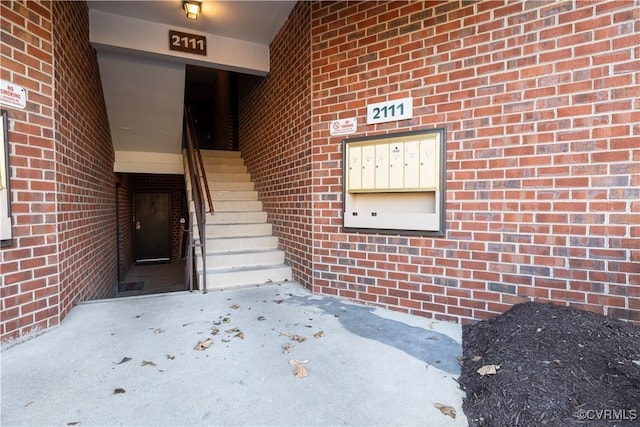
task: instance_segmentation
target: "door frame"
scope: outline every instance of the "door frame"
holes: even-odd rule
[[[134,191],[132,195],[132,210],[133,214],[132,221],[134,253],[133,252],[134,265],[143,265],[157,263],[166,263],[171,262],[171,254],[172,250],[171,241],[171,192],[167,191],[155,191]],[[137,217],[136,210],[136,197],[140,194],[166,194],[168,202],[167,207],[167,227],[166,232],[168,247],[167,257],[138,260],[138,238],[136,228]]]

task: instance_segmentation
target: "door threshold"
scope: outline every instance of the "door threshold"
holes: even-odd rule
[[[142,265],[163,264],[169,263],[172,261],[168,258],[158,258],[154,259],[150,259],[136,260],[135,263],[136,266]]]

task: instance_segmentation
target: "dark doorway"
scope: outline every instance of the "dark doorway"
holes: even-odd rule
[[[170,219],[170,200],[169,193],[134,193],[134,223],[135,245],[135,263],[162,262],[169,262],[171,258]]]
[[[184,102],[191,110],[195,123],[199,147],[203,149],[228,150],[238,150],[237,83],[237,73],[223,70],[219,70],[191,65],[186,65],[185,93]]]

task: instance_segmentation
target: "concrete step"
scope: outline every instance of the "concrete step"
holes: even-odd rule
[[[276,248],[275,250],[259,250],[230,252],[216,253],[207,255],[206,267],[208,272],[224,269],[233,269],[253,267],[272,266],[283,264],[285,259],[285,252]],[[202,270],[202,258],[198,256],[197,263],[197,269]]]
[[[188,202],[188,209],[190,214],[193,214],[193,223],[195,224],[196,219],[195,212],[196,211],[195,207],[195,203],[191,198]],[[205,199],[204,202],[205,212],[208,208],[207,202]],[[209,215],[210,214],[206,213],[205,214],[205,217]]]
[[[207,272],[207,289],[211,290],[250,286],[288,281],[292,280],[292,274],[291,267],[284,264],[276,266],[269,266],[258,268],[248,268],[224,269]],[[202,272],[199,272],[199,283],[202,283]]]
[[[220,201],[214,201],[214,211],[219,213],[222,212],[241,212],[262,211],[262,202],[258,200],[224,200]]]
[[[208,254],[257,250],[272,250],[278,248],[278,237],[269,235],[268,236],[216,238],[207,240],[206,245],[206,250]]]
[[[208,160],[205,163],[205,170],[207,177],[213,173],[247,173],[247,168],[242,164],[237,165],[235,164],[227,164],[213,163]]]
[[[255,223],[239,224],[206,224],[206,233],[207,239],[226,237],[244,237],[267,236],[272,235],[273,229],[271,223]]]
[[[267,213],[263,211],[262,202],[258,200],[258,194],[245,165],[240,152],[211,150],[201,150],[210,192],[214,203],[214,214],[206,214],[206,272],[204,272],[202,258],[198,257],[197,266],[200,283],[206,273],[208,289],[219,289],[281,282],[293,279],[291,268],[285,264],[285,253],[278,248],[278,238],[272,235],[273,227],[267,221]]]
[[[258,200],[258,195],[257,191],[243,191],[237,190],[233,191],[225,190],[210,190],[211,197],[213,201],[225,201],[236,200],[234,201],[242,200],[246,201],[250,200],[253,201]]]
[[[266,223],[267,219],[267,212],[261,211],[233,212],[221,212],[217,211],[212,215],[206,215],[206,224],[233,224],[262,223]]]
[[[212,172],[214,173],[207,173],[207,181],[215,183],[218,182],[250,182],[251,180],[250,174],[246,173],[218,173]]]
[[[231,158],[242,159],[240,151],[218,150],[205,150],[203,149],[199,151],[204,160],[205,157],[210,158]]]
[[[255,187],[253,182],[249,181],[241,181],[237,182],[231,181],[211,181],[208,177],[208,184],[210,191],[253,191]]]
[[[244,166],[244,162],[242,158],[228,157],[223,157],[203,156],[203,162],[205,165],[210,165],[213,167],[220,165],[237,166]]]

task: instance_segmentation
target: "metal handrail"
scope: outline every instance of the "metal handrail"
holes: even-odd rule
[[[180,245],[181,251],[180,256],[180,260],[185,260],[185,283],[189,291],[193,291],[193,253],[194,249],[193,244],[193,233],[191,227],[185,227],[186,223],[185,218],[181,218],[180,223],[182,231],[180,241]],[[184,236],[186,236],[186,241],[185,243]],[[184,247],[186,242],[186,248]]]
[[[189,107],[185,107],[185,117],[187,132],[187,146],[188,150],[193,152],[198,162],[198,171],[200,175],[199,177],[204,184],[204,191],[209,209],[206,213],[214,213],[214,207],[209,188],[204,165],[196,135],[195,127],[195,123]],[[189,150],[190,140],[192,148]]]
[[[199,244],[195,244],[192,237],[193,229],[193,225],[189,223],[189,254],[192,254],[194,249],[199,246],[201,250],[203,265],[203,280],[202,287],[203,293],[207,293],[206,278],[206,246],[205,229],[206,221],[205,214],[214,212],[211,196],[209,189],[204,166],[198,145],[195,128],[195,124],[189,108],[185,106],[186,151],[191,185],[191,192],[195,207],[196,218],[199,235]],[[191,264],[187,267],[188,275],[193,265],[193,261],[189,255],[187,263]],[[205,192],[209,210],[205,212],[205,207],[203,203],[204,195]],[[188,279],[191,289],[192,278],[192,274]]]

